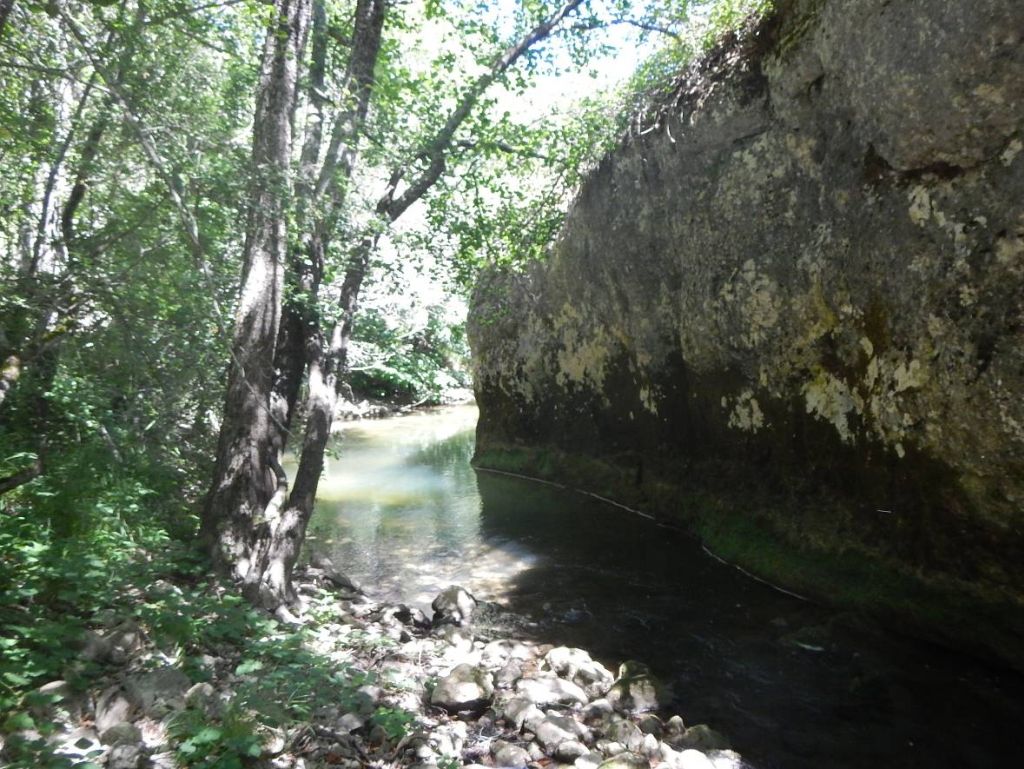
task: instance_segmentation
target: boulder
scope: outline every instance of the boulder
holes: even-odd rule
[[[410,625],[420,629],[428,629],[432,623],[420,609],[403,604],[399,604],[395,609],[393,613],[394,618],[405,625]]]
[[[105,745],[138,744],[142,742],[142,734],[140,729],[132,723],[123,721],[101,731],[99,735],[100,742]]]
[[[532,760],[527,750],[518,745],[501,740],[495,740],[492,744],[491,749],[495,767],[515,767],[518,769],[525,766]]]
[[[566,740],[559,744],[553,754],[556,759],[562,762],[569,763],[573,763],[579,758],[589,755],[589,748],[583,743],[577,740]]]
[[[727,738],[704,723],[687,728],[681,735],[665,740],[679,748],[690,748],[702,751],[721,750],[727,750],[731,747]]]
[[[122,722],[130,721],[136,712],[136,708],[132,701],[120,686],[113,686],[104,690],[97,699],[95,711],[95,729],[101,733]]]
[[[650,761],[646,758],[640,755],[628,752],[623,752],[606,760],[599,765],[599,769],[650,769]]]
[[[113,651],[113,646],[110,641],[94,631],[86,630],[80,640],[81,648],[79,655],[84,662],[103,663],[110,661]]]
[[[703,752],[693,749],[686,749],[680,753],[674,765],[674,769],[715,769],[715,765],[712,762]]]
[[[450,712],[482,711],[490,702],[494,692],[494,688],[490,672],[484,669],[466,664],[462,664],[457,666],[446,676],[437,683],[431,695],[431,704],[441,707]]]
[[[707,752],[707,756],[716,769],[743,769],[745,765],[740,755],[732,750],[711,750]]]
[[[538,743],[548,755],[555,755],[555,751],[564,741],[588,741],[592,739],[589,730],[581,724],[570,717],[548,714],[544,719],[532,728]],[[584,750],[579,756],[588,751]]]
[[[518,731],[525,727],[529,728],[544,719],[544,714],[533,701],[525,697],[512,697],[496,708],[498,717],[504,720]]]
[[[523,677],[524,671],[523,664],[518,660],[514,659],[510,659],[495,673],[495,683],[498,688],[509,688],[513,687],[515,683]]]
[[[579,757],[574,761],[573,766],[577,769],[597,769],[601,763],[605,761],[605,756],[599,752],[595,751],[591,751],[584,755]]]
[[[660,738],[664,732],[665,726],[661,719],[657,715],[648,712],[641,715],[636,719],[637,726],[646,734],[650,734]]]
[[[345,713],[336,720],[335,725],[337,731],[346,734],[362,729],[368,721],[368,717],[355,713]]]
[[[616,718],[604,725],[603,735],[607,740],[620,743],[628,751],[636,753],[642,752],[644,741],[644,735],[640,728],[630,721],[622,718]]]
[[[530,659],[532,655],[529,647],[519,641],[507,640],[497,640],[486,643],[481,651],[481,663],[491,669],[498,669],[513,661],[520,662]]]
[[[447,623],[452,623],[460,626],[469,623],[476,607],[477,601],[469,592],[458,586],[450,586],[439,594],[432,602],[431,606],[434,612],[432,621],[435,626]]]
[[[661,738],[671,744],[679,744],[687,728],[682,718],[678,715],[674,715],[665,722]]]
[[[604,721],[611,717],[615,711],[611,703],[606,698],[600,698],[591,702],[583,708],[581,714],[584,720],[588,723],[594,723]]]
[[[535,704],[541,706],[557,704],[574,705],[586,705],[589,699],[585,691],[574,683],[561,678],[551,673],[546,673],[533,678],[522,678],[516,683],[515,690],[519,695],[528,699]]]
[[[606,698],[617,711],[630,714],[656,710],[668,702],[669,697],[663,686],[651,673],[645,664],[634,661],[627,661],[620,666],[619,675],[606,694]]]
[[[600,663],[592,659],[588,653],[581,649],[562,646],[552,649],[545,657],[545,665],[559,676],[575,683],[586,692],[588,699],[594,699],[602,696],[610,689],[615,677]]]
[[[171,710],[184,708],[186,695],[192,684],[188,676],[176,668],[168,666],[156,670],[128,677],[125,681],[125,691],[129,697],[147,716],[160,717]]]
[[[146,758],[146,754],[143,746],[136,744],[117,744],[112,747],[108,755],[106,765],[107,769],[140,769],[144,764]]]
[[[144,645],[145,637],[141,627],[134,620],[128,620],[116,626],[106,637],[110,645],[110,657],[112,662],[123,664],[140,651]]]
[[[338,569],[333,563],[329,557],[319,553],[314,553],[311,557],[311,564],[322,572],[324,578],[333,585],[346,591],[357,594],[363,595],[364,591],[357,583]]]

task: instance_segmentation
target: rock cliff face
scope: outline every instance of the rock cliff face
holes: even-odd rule
[[[560,477],[689,525],[721,553],[772,579],[845,603],[896,613],[907,622],[1024,664],[1024,5],[1014,0],[791,0],[757,28],[735,38],[685,74],[674,93],[644,119],[587,180],[548,261],[522,274],[490,274],[478,286],[470,319],[480,418],[477,462]]]

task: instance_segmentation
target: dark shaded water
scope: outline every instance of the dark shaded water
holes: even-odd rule
[[[554,487],[471,469],[475,410],[462,408],[347,428],[341,447],[342,458],[329,473],[311,530],[313,547],[328,552],[377,597],[417,603],[425,608],[439,589],[455,582],[534,621],[533,631],[539,640],[585,647],[611,667],[629,658],[646,661],[675,691],[673,707],[689,723],[705,722],[728,735],[747,761],[760,769],[818,767],[1024,767],[1024,678],[780,593],[709,557],[693,539],[588,497]]]

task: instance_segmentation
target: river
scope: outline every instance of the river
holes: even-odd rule
[[[687,724],[706,723],[729,736],[734,746],[755,769],[859,769],[878,766],[971,768],[1024,766],[1024,677],[893,633],[869,622],[782,593],[713,558],[694,539],[596,499],[562,488],[472,469],[476,409],[457,407],[385,420],[347,424],[323,482],[310,533],[310,548],[326,553],[379,600],[403,601],[428,610],[430,601],[442,587],[459,583],[484,600],[497,602],[526,619],[526,632],[544,642],[582,646],[611,667],[629,658],[647,662],[675,693],[670,711],[681,713]]]

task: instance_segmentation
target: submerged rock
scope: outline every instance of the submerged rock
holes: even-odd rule
[[[698,724],[687,729],[679,736],[669,742],[679,748],[690,748],[702,751],[721,750],[728,750],[731,746],[727,738],[707,725],[703,724]]]

